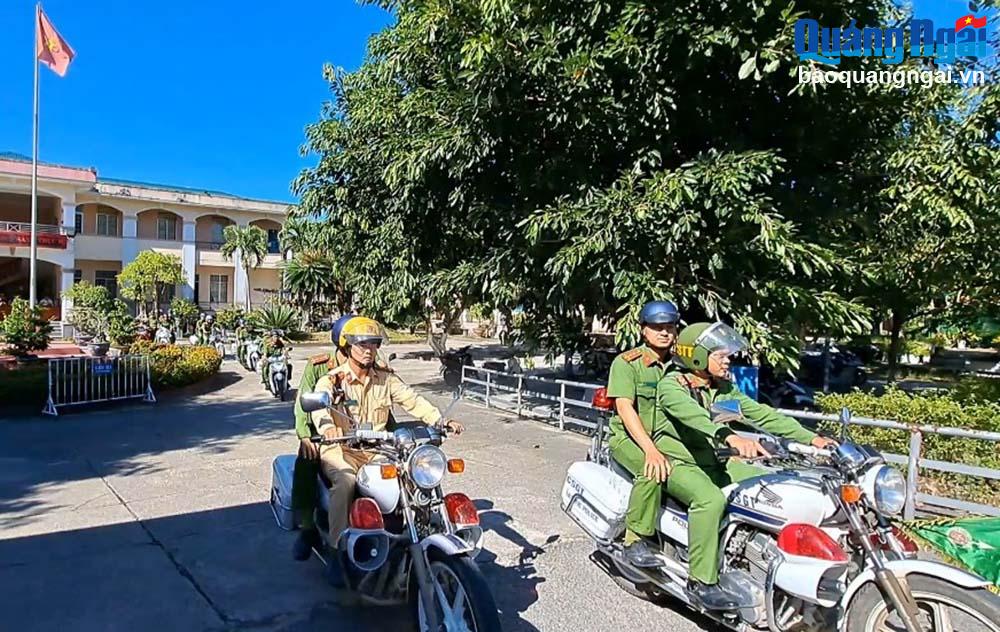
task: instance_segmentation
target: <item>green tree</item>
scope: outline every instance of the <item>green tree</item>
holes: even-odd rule
[[[170,315],[181,329],[180,334],[184,334],[193,326],[197,319],[199,312],[197,305],[193,302],[182,297],[175,297],[170,304]]]
[[[186,283],[187,281],[180,258],[174,255],[149,250],[141,252],[131,263],[126,265],[117,277],[122,296],[136,302],[140,316],[147,316],[157,309],[159,305],[166,302],[166,288]]]
[[[30,307],[29,302],[19,297],[13,300],[10,311],[0,323],[0,334],[9,351],[19,357],[27,356],[33,351],[45,350],[48,346],[52,327],[50,322],[43,318],[41,306]]]
[[[889,380],[894,378],[905,330],[912,328],[928,330],[943,325],[968,331],[1000,302],[1000,261],[989,253],[995,252],[1000,221],[1000,89],[995,72],[986,67],[988,79],[982,86],[968,88],[955,84],[939,84],[910,91],[899,135],[880,152],[886,185],[878,198],[884,209],[878,216],[865,216],[864,235],[858,241],[859,251],[867,263],[867,298],[871,305],[890,318]],[[966,64],[959,64],[956,72],[970,67]]]
[[[310,249],[295,254],[293,258],[283,263],[283,286],[290,294],[295,305],[309,313],[311,318],[326,316],[333,310],[343,313],[350,309],[351,297],[343,285],[342,278],[337,269],[337,259],[319,250]]]
[[[457,0],[448,4],[415,0],[389,3],[398,21],[370,41],[368,59],[355,73],[325,69],[334,95],[319,121],[307,129],[308,146],[320,159],[293,184],[302,201],[293,216],[322,219],[340,245],[333,251],[364,311],[391,321],[432,307],[448,316],[477,301],[499,309],[509,320],[515,307],[525,310],[525,335],[548,348],[570,351],[583,344],[585,327],[593,316],[616,323],[622,339],[634,337],[637,307],[650,298],[674,297],[691,317],[730,318],[773,358],[792,359],[803,330],[850,334],[867,328],[865,307],[852,299],[859,260],[837,242],[852,229],[842,216],[865,208],[885,183],[867,176],[866,149],[895,134],[903,97],[889,91],[855,91],[839,85],[820,91],[797,87],[798,60],[792,51],[793,24],[802,14],[822,18],[824,23],[878,23],[895,9],[890,2],[823,1],[685,5],[673,3]],[[845,67],[870,63],[855,57]]]
[[[222,254],[229,259],[239,256],[239,262],[244,272],[246,280],[246,310],[251,310],[251,286],[250,277],[251,271],[262,264],[267,253],[267,240],[266,233],[258,227],[253,225],[242,227],[231,225],[225,228],[223,233],[225,241],[221,248]]]

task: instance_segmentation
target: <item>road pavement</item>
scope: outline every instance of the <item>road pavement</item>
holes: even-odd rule
[[[272,458],[295,450],[290,402],[278,402],[231,359],[211,384],[161,397],[159,404],[129,404],[65,414],[56,419],[7,419],[0,410],[0,630],[18,632],[72,629],[78,632],[156,630],[360,631],[397,629],[411,621],[407,611],[342,605],[322,580],[320,561],[294,562],[289,553],[295,534],[278,530],[267,503]],[[567,466],[586,452],[586,438],[464,401],[452,410],[468,430],[445,445],[447,454],[466,459],[467,473],[447,479],[446,490],[465,492],[477,502],[488,538],[479,561],[494,591],[505,630],[559,632],[668,629],[683,632],[712,627],[706,620],[680,610],[658,607],[626,595],[588,558],[593,546],[559,509],[559,491]],[[396,345],[394,364],[401,376],[440,407],[451,398],[437,374],[437,362],[422,359],[422,345]],[[305,357],[317,348],[296,348],[293,383],[298,381]]]

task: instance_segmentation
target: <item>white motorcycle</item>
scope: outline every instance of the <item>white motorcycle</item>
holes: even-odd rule
[[[154,340],[156,344],[168,345],[173,343],[175,339],[173,332],[167,327],[163,325],[159,325],[155,333]]]
[[[245,349],[246,366],[251,372],[256,372],[261,358],[261,342],[259,338],[248,341],[246,344]]]
[[[268,389],[274,397],[284,400],[285,393],[289,390],[289,364],[283,351],[281,354],[273,355],[267,358],[268,366]]]
[[[339,443],[380,454],[381,460],[361,467],[357,474],[356,498],[350,507],[349,526],[332,547],[328,539],[328,484],[321,476],[316,521],[324,546],[314,550],[326,564],[331,553],[339,556],[347,584],[363,601],[375,605],[407,605],[411,607],[420,632],[499,632],[501,628],[493,593],[474,560],[482,550],[484,536],[475,504],[463,493],[444,494],[440,486],[446,474],[464,473],[464,460],[448,459],[440,447],[447,435],[446,428],[420,425],[391,432],[370,430],[370,424],[359,424],[356,430],[332,441],[316,435],[310,439],[318,445]],[[303,409],[308,412],[331,407],[331,396],[325,392],[312,392],[299,397]]]
[[[224,339],[223,335],[220,331],[213,329],[210,334],[208,344],[214,348],[221,358],[225,358],[226,353]]]
[[[846,430],[850,415],[846,409],[840,414],[845,433],[838,448],[829,451],[777,438],[761,441],[772,457],[762,462],[773,470],[766,475],[722,488],[730,503],[720,529],[720,584],[739,605],[733,611],[707,611],[691,601],[686,589],[688,574],[687,510],[666,495],[657,519],[659,568],[636,568],[622,555],[624,522],[633,476],[612,459],[603,440],[605,420],[599,422],[587,460],[571,464],[561,494],[561,508],[594,540],[597,550],[593,557],[627,593],[658,603],[672,597],[735,630],[781,632],[836,630],[847,632],[1000,632],[1000,598],[988,591],[989,581],[946,564],[917,559],[917,545],[888,520],[903,509],[907,482],[876,450],[849,442]],[[738,401],[713,404],[713,415],[740,415]],[[603,389],[595,395],[594,408],[611,409]],[[719,450],[720,459],[732,455],[731,449]]]

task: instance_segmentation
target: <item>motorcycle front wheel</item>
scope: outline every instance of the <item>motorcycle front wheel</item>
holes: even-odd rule
[[[461,383],[462,377],[462,372],[460,369],[446,368],[444,372],[444,382],[450,387],[456,387]]]
[[[982,589],[968,590],[934,577],[919,575],[908,575],[907,581],[920,613],[920,627],[927,632],[1000,632],[1000,597]],[[860,590],[849,606],[845,632],[890,632],[905,631],[905,627],[893,608],[888,604],[875,584],[869,583]]]
[[[489,586],[473,560],[465,556],[446,556],[431,552],[429,570],[434,588],[434,603],[441,628],[450,632],[500,632],[501,627],[495,601]],[[415,603],[417,628],[418,632],[430,632],[423,602],[415,589],[410,599]]]

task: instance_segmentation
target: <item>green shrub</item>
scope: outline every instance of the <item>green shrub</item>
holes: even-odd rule
[[[224,329],[230,331],[234,331],[237,327],[240,320],[245,318],[246,313],[241,307],[230,307],[217,312],[216,317],[216,322]]]
[[[929,358],[931,354],[931,345],[927,342],[916,340],[906,340],[904,349],[906,353],[912,356],[918,357]]]
[[[155,386],[181,387],[199,382],[218,372],[223,359],[214,348],[203,346],[160,345],[147,341],[136,341],[128,351],[133,354],[149,355],[152,379]]]
[[[12,303],[10,312],[0,323],[0,336],[10,352],[17,356],[25,356],[34,351],[39,351],[47,349],[52,328],[51,323],[42,317],[42,308],[37,305],[33,308],[29,307],[29,302],[21,298],[15,298]]]
[[[267,332],[274,330],[282,330],[287,337],[292,337],[300,331],[301,315],[296,308],[288,304],[277,301],[270,301],[265,305],[252,311],[249,318],[252,327],[260,331]]]
[[[976,377],[963,377],[954,388],[951,394],[954,400],[964,403],[990,403],[988,402],[1000,403],[1000,379],[992,379]]]
[[[187,331],[193,326],[198,317],[199,311],[197,305],[190,300],[180,297],[176,297],[172,299],[169,307],[170,315],[176,324],[180,327],[182,332]]]
[[[47,365],[43,362],[38,365],[19,367],[13,367],[9,369],[0,369],[0,401],[4,402],[4,407],[22,405],[35,407],[36,414],[45,403],[47,395],[48,373]]]
[[[817,402],[824,412],[837,413],[844,405],[856,416],[893,420],[910,425],[932,425],[1000,432],[1000,402],[989,402],[977,400],[959,401],[954,394],[924,394],[912,396],[895,388],[889,388],[882,397],[859,391],[846,394],[820,395]],[[996,469],[1000,469],[1000,450],[996,442],[924,434],[921,457],[925,458]],[[1000,506],[1000,481],[943,473],[925,469],[921,473],[921,491],[937,495],[945,495]],[[858,426],[853,426],[850,431],[856,441],[873,445],[882,451],[905,455],[909,452],[909,433],[904,431]],[[836,422],[825,422],[821,425],[827,430],[840,431]]]

